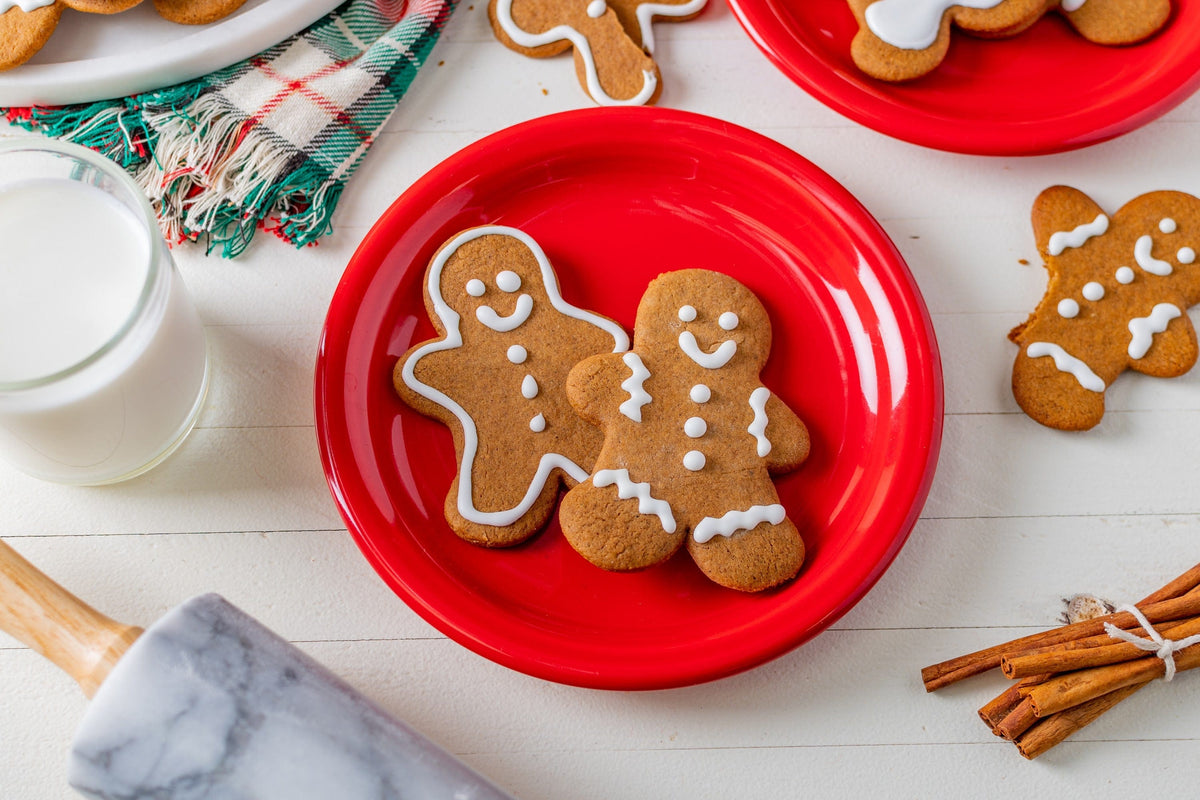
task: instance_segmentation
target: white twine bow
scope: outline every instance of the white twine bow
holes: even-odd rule
[[[1156,630],[1139,609],[1131,605],[1123,605],[1115,610],[1131,613],[1150,639],[1147,639],[1117,627],[1111,623],[1106,622],[1104,626],[1106,633],[1111,637],[1123,640],[1143,650],[1152,652],[1164,662],[1165,671],[1164,680],[1170,682],[1174,678],[1176,671],[1174,653],[1193,645],[1200,644],[1200,633],[1180,640],[1166,639]]]

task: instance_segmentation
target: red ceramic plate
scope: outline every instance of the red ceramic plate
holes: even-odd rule
[[[825,628],[853,605],[888,567],[916,519],[932,477],[941,433],[942,383],[933,331],[917,288],[893,245],[861,205],[837,183],[791,150],[752,132],[707,117],[661,109],[587,109],[534,120],[484,138],[433,169],[399,198],[364,239],[334,295],[321,342],[316,373],[316,424],[329,485],[351,532],[369,561],[399,596],[443,633],[495,662],[550,680],[591,687],[641,689],[686,685],[732,674],[784,653]],[[391,390],[392,365],[412,344],[435,335],[422,302],[423,271],[438,246],[462,229],[492,223],[521,227],[541,244],[558,272],[564,298],[630,325],[646,284],[663,270],[698,266],[727,273],[747,284],[763,300],[774,322],[774,347],[763,381],[806,421],[812,434],[812,456],[800,470],[778,481],[779,495],[808,542],[810,556],[799,578],[779,590],[748,596],[716,586],[703,577],[684,551],[666,564],[634,574],[606,573],[583,560],[564,540],[556,522],[529,543],[507,550],[487,550],[459,540],[444,523],[441,509],[456,466],[449,430],[403,406]]]
[[[1033,155],[1079,148],[1127,133],[1169,111],[1200,87],[1200,0],[1174,0],[1174,13],[1166,28],[1152,39],[1132,47],[1106,47],[1086,42],[1058,14],[1050,14],[1016,37],[985,41],[955,32],[947,58],[932,74],[906,84],[890,84],[869,78],[857,70],[850,57],[850,43],[858,27],[845,0],[729,0],[734,12],[757,44],[786,75],[827,106],[882,133],[925,146],[964,153],[992,155]]]

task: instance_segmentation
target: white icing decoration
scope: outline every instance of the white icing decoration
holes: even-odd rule
[[[739,319],[736,313],[732,312],[723,312],[718,319],[718,325],[724,330],[729,331],[735,329],[739,323]]]
[[[707,431],[707,423],[702,417],[690,417],[685,421],[684,428],[685,435],[691,438],[701,438]]]
[[[651,486],[647,483],[638,483],[631,480],[628,471],[623,469],[604,469],[596,471],[592,479],[594,487],[602,488],[616,484],[618,491],[618,498],[623,499],[638,498],[638,511],[642,514],[652,514],[658,517],[665,533],[674,533],[676,526],[671,507],[667,501],[655,498],[651,495]]]
[[[529,421],[529,426],[531,431],[536,432],[544,432],[546,425],[546,421],[543,413],[539,413]]]
[[[560,469],[579,482],[587,480],[587,471],[565,456],[554,453],[544,453],[523,499],[511,509],[491,512],[478,511],[473,504],[473,466],[479,445],[476,423],[460,404],[441,391],[418,380],[415,376],[415,365],[430,353],[460,348],[463,343],[460,327],[461,317],[445,301],[441,293],[441,275],[447,261],[463,244],[486,235],[503,235],[517,239],[532,251],[540,266],[542,277],[551,305],[565,315],[591,324],[610,334],[614,340],[613,353],[628,349],[628,337],[620,327],[608,319],[568,304],[561,296],[555,276],[544,253],[534,240],[522,231],[504,226],[486,226],[463,232],[442,249],[429,269],[426,287],[435,313],[441,321],[446,334],[444,339],[429,342],[418,348],[402,365],[402,379],[411,390],[453,413],[463,429],[463,445],[459,473],[457,508],[462,517],[478,524],[501,526],[513,524],[531,508],[554,470]]]
[[[1177,223],[1172,218],[1165,218],[1160,221],[1159,226],[1160,233],[1169,234],[1176,232],[1177,228]]]
[[[706,369],[718,369],[726,365],[736,353],[737,345],[733,340],[724,340],[712,353],[704,353],[700,348],[694,335],[689,331],[684,331],[679,334],[679,347],[690,359],[700,366]]]
[[[1128,326],[1132,335],[1127,354],[1134,359],[1140,359],[1144,357],[1153,343],[1153,336],[1166,330],[1170,321],[1181,316],[1183,312],[1176,306],[1169,303],[1159,303],[1154,306],[1150,315],[1131,319]]]
[[[496,286],[506,293],[513,293],[517,291],[521,288],[522,282],[520,276],[516,273],[510,270],[504,270],[497,274],[496,279]]]
[[[1123,285],[1127,285],[1133,282],[1135,275],[1134,271],[1129,266],[1121,266],[1115,273],[1116,280]]]
[[[614,99],[606,93],[600,84],[594,56],[587,38],[570,26],[560,24],[540,34],[531,34],[518,27],[512,17],[512,0],[497,0],[495,8],[496,18],[505,34],[520,47],[532,49],[566,40],[571,42],[577,55],[583,62],[587,91],[594,101],[601,105],[645,105],[653,96],[657,87],[657,78],[652,71],[643,70],[643,88],[634,96],[627,99]]]
[[[689,398],[694,402],[700,404],[707,403],[711,397],[711,391],[705,384],[697,384],[690,389]]]
[[[4,13],[14,7],[19,8],[26,13],[54,4],[57,0],[0,0],[0,13]]]
[[[707,0],[693,0],[680,5],[675,5],[656,3],[642,3],[637,6],[636,13],[638,23],[642,36],[642,46],[649,53],[653,54],[655,44],[651,24],[654,17],[688,17],[700,12],[706,4]]]
[[[532,375],[526,374],[523,379],[521,389],[522,396],[526,399],[533,399],[539,394],[539,386],[535,378]]]
[[[1094,302],[1101,300],[1105,295],[1105,289],[1099,282],[1091,281],[1083,286],[1082,293],[1085,299]]]
[[[695,450],[691,450],[686,453],[683,458],[683,465],[690,471],[699,471],[706,465],[706,458],[702,452]]]
[[[1073,12],[1079,9],[1085,4],[1086,0],[1062,0],[1061,5],[1062,9],[1067,12]]]
[[[1081,247],[1089,239],[1095,236],[1103,235],[1108,230],[1109,220],[1106,215],[1100,214],[1090,223],[1080,225],[1070,231],[1062,231],[1054,233],[1050,238],[1048,244],[1048,253],[1052,256],[1060,255],[1065,249]]]
[[[619,409],[622,414],[636,422],[642,422],[641,407],[652,402],[652,397],[644,390],[644,381],[650,377],[650,373],[638,355],[632,352],[626,352],[622,357],[623,362],[631,369],[631,375],[620,384],[621,388],[629,394],[629,398],[620,404]]]
[[[1104,382],[1084,362],[1069,354],[1057,344],[1046,342],[1034,342],[1029,345],[1026,352],[1029,357],[1034,358],[1049,356],[1053,358],[1056,368],[1063,372],[1071,373],[1083,388],[1096,392],[1102,392],[1106,389]]]
[[[720,518],[706,517],[693,529],[693,537],[697,543],[706,543],[717,535],[728,537],[741,530],[751,530],[764,521],[775,525],[779,524],[786,518],[786,511],[780,503],[770,505],[755,505],[744,511],[733,510],[726,513]]]
[[[604,15],[607,9],[607,3],[603,0],[593,0],[588,5],[586,9],[587,15],[592,18],[598,18]]]
[[[1194,262],[1196,255],[1194,250],[1189,247],[1183,247],[1177,253],[1177,260],[1182,264],[1190,264]]]
[[[1079,314],[1080,308],[1078,304],[1074,299],[1069,298],[1065,298],[1058,303],[1057,310],[1060,316],[1067,319],[1071,319],[1075,317]]]
[[[509,361],[514,364],[521,364],[525,362],[528,356],[527,350],[522,345],[513,345],[508,348],[506,355]]]
[[[992,8],[1004,0],[879,0],[866,7],[865,16],[868,27],[878,38],[895,47],[908,50],[924,50],[933,45],[938,36],[943,15],[951,6],[981,9]]]
[[[476,279],[471,279],[465,286],[467,294],[473,297],[480,297],[484,295],[486,291],[486,287],[482,280]]]
[[[692,305],[683,305],[678,312],[678,318],[682,321],[687,322],[691,322],[695,320],[697,316],[697,311]]]
[[[1153,240],[1151,236],[1145,235],[1138,239],[1135,245],[1135,259],[1137,263],[1143,270],[1159,276],[1168,276],[1174,271],[1171,263],[1152,257]]]
[[[533,301],[529,294],[521,294],[512,313],[506,316],[501,316],[488,305],[481,305],[476,310],[477,319],[485,326],[496,332],[508,332],[516,329],[527,321],[533,309]]]
[[[769,422],[765,407],[771,392],[765,387],[760,386],[751,393],[749,400],[749,404],[754,413],[753,419],[747,431],[755,437],[757,445],[757,455],[761,458],[765,457],[771,452],[772,444],[765,435],[766,428]]]

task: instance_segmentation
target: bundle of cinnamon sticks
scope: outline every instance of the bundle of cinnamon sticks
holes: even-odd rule
[[[1060,627],[927,667],[921,671],[926,690],[931,692],[971,676],[998,668],[1016,683],[978,710],[981,718],[997,736],[1011,740],[1026,759],[1034,759],[1094,720],[1157,677],[1164,676],[1165,662],[1155,654],[1106,634],[1105,623],[1149,638],[1133,614],[1121,611]],[[1163,637],[1177,641],[1200,632],[1200,563],[1135,605]],[[1173,655],[1177,672],[1200,666],[1200,644],[1180,649]]]

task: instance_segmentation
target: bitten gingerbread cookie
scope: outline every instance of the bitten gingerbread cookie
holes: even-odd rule
[[[720,585],[747,591],[763,590],[794,577],[803,563],[805,548],[800,534],[781,504],[770,475],[799,467],[809,453],[808,433],[800,419],[758,379],[771,349],[771,325],[765,309],[753,293],[733,278],[702,269],[666,273],[651,282],[637,310],[633,349],[626,353],[593,356],[577,365],[568,376],[567,392],[578,413],[604,430],[604,443],[591,478],[568,491],[558,512],[564,534],[573,547],[591,562],[610,570],[634,570],[664,561],[684,544],[702,572]]]
[[[949,47],[952,26],[977,36],[993,38],[1014,35],[1026,29],[1048,11],[1057,10],[1088,40],[1102,45],[1123,45],[1136,43],[1154,34],[1167,22],[1171,11],[1170,0],[848,0],[860,29],[851,44],[852,56],[857,66],[870,76],[889,81],[905,81],[927,74],[941,64]]]
[[[707,0],[664,0],[660,3],[634,0],[490,0],[489,15],[495,35],[507,47],[528,56],[551,57],[573,48],[577,78],[592,99],[600,105],[641,105],[655,103],[661,91],[661,74],[651,55],[654,45],[651,23],[653,19],[689,19],[700,12]]]
[[[1034,203],[1032,218],[1036,240],[1050,276],[1046,294],[1027,321],[1012,331],[1008,337],[1020,347],[1011,380],[1016,401],[1027,414],[1044,425],[1065,430],[1083,430],[1097,425],[1104,414],[1104,391],[1127,368],[1155,377],[1173,377],[1187,372],[1197,360],[1197,339],[1186,309],[1200,300],[1200,266],[1195,263],[1200,240],[1200,199],[1174,191],[1152,192],[1135,198],[1110,217],[1086,195],[1070,187],[1057,186],[1043,191]]]
[[[459,465],[445,502],[445,516],[451,528],[464,539],[487,546],[508,546],[525,540],[548,522],[561,486],[586,479],[601,445],[601,433],[575,415],[565,394],[567,372],[582,359],[597,353],[619,353],[628,347],[628,337],[616,322],[567,303],[559,292],[557,279],[544,252],[530,236],[511,227],[489,226],[460,232],[438,251],[425,274],[425,304],[439,337],[413,347],[397,362],[392,382],[403,401],[451,427]]]

